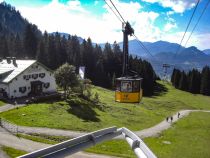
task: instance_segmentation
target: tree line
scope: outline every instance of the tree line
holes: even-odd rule
[[[90,38],[80,41],[77,36],[64,36],[59,33],[55,33],[49,34],[45,31],[42,35],[38,34],[37,36],[37,28],[33,25],[29,24],[26,28],[23,36],[15,35],[5,36],[7,35],[2,35],[0,39],[0,55],[4,58],[9,56],[13,56],[19,59],[35,59],[42,63],[53,70],[56,70],[57,68],[65,63],[76,66],[76,71],[78,71],[79,66],[86,66],[86,78],[90,79],[93,83],[95,85],[111,89],[113,89],[115,85],[115,78],[120,77],[122,73],[123,54],[121,50],[119,45],[115,42],[112,44],[106,43],[103,50],[100,45],[92,43]],[[156,76],[154,71],[150,63],[137,57],[129,56],[130,68],[135,71],[143,78],[143,83],[144,95],[152,95],[154,90]]]
[[[176,88],[181,90],[190,92],[194,94],[201,94],[210,96],[210,68],[209,66],[205,66],[200,73],[197,69],[194,69],[192,70],[187,73],[178,69],[174,69],[172,75],[171,79],[172,85]]]

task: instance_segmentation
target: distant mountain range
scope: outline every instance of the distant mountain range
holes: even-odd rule
[[[209,49],[202,51],[197,48],[193,46],[187,48],[183,47],[178,44],[165,41],[149,42],[142,42],[151,54],[151,55],[144,50],[143,49],[137,40],[133,40],[129,41],[129,50],[130,54],[132,54],[138,56],[151,62],[152,65],[156,72],[157,72],[161,77],[163,73],[163,69],[162,64],[166,63],[171,65],[171,68],[169,68],[169,75],[171,74],[172,70],[174,67],[187,71],[194,68],[200,70],[206,65],[210,65],[210,49]],[[118,44],[120,45],[121,49],[123,46],[122,42]]]
[[[208,55],[210,55],[210,49],[205,49],[207,50],[203,50],[204,53]]]

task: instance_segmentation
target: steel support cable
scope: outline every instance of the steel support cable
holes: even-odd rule
[[[110,1],[120,16],[124,22],[125,24],[126,22],[122,16],[119,11],[116,7],[114,3],[113,4],[112,0],[110,0]]]
[[[149,54],[152,58],[159,62],[153,54],[152,56],[152,54],[145,46],[138,38],[134,33],[133,35],[139,43],[142,48],[143,48],[145,52]]]
[[[175,60],[176,56],[180,50],[181,46],[182,43],[187,31],[192,20],[196,10],[200,1],[201,0],[198,0],[192,14],[189,21],[184,33],[184,34],[182,38],[178,48],[174,56],[174,58]]]
[[[104,0],[106,4],[115,15],[120,22],[123,23],[124,23],[120,18],[115,12],[111,6],[105,1],[107,0]]]
[[[208,6],[210,2],[210,0],[206,3],[206,4],[201,14],[198,19],[198,20],[191,32],[191,33],[184,46],[186,47],[186,46],[194,31],[201,19]]]
[[[151,56],[153,56],[151,57],[162,64],[162,62],[158,61],[152,54],[145,46],[138,38],[135,34],[132,35],[136,38],[140,45],[146,53],[147,53]],[[126,22],[121,14],[115,5],[112,1],[113,0],[110,0],[110,1],[115,9],[118,13],[121,18],[124,22],[125,24]],[[118,17],[119,20],[119,18],[113,10],[112,8],[112,12]],[[109,7],[111,8],[106,1],[107,0],[104,0]],[[123,23],[121,20],[120,21]]]

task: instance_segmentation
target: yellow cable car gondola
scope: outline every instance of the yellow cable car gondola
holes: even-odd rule
[[[125,77],[121,77],[116,79],[116,88],[115,97],[115,101],[120,102],[126,102],[135,103],[140,102],[140,101],[142,98],[142,93],[141,84],[142,78]]]
[[[115,80],[116,86],[115,97],[115,101],[120,102],[122,102],[137,103],[141,101],[143,93],[143,91],[141,88],[142,78],[136,75],[134,76],[128,74],[128,35],[130,35],[134,34],[134,30],[133,29],[128,22],[123,27],[123,72],[122,77],[118,78]]]

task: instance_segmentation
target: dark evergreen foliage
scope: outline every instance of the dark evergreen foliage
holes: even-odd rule
[[[197,94],[201,93],[201,94],[210,96],[210,67],[206,66],[205,66],[202,71],[203,72],[199,72],[199,71],[194,69],[190,71],[186,74],[183,70],[183,72],[180,72],[180,70],[176,69],[173,70],[173,73],[171,79],[172,85],[176,88],[193,93],[193,94]]]
[[[188,91],[189,89],[189,92],[196,94],[200,93],[201,76],[200,72],[194,69],[188,73],[188,77],[189,87]]]
[[[206,95],[210,95],[210,68],[207,66],[205,66],[202,71],[201,86],[200,93]]]
[[[35,27],[33,25],[29,24],[28,24],[25,30],[24,37],[24,50],[25,56],[29,58],[30,59],[34,59],[36,56],[37,48],[38,40],[36,36]]]
[[[5,57],[9,56],[9,51],[8,44],[7,40],[5,36],[1,36],[3,37],[0,37],[0,57],[6,58]]]
[[[174,84],[172,84],[176,87],[174,88],[177,88],[179,87],[179,83],[181,78],[181,71],[177,69],[177,70],[174,75]]]
[[[188,89],[188,81],[186,73],[183,71],[182,70],[181,75],[178,88],[181,90],[187,91]]]

